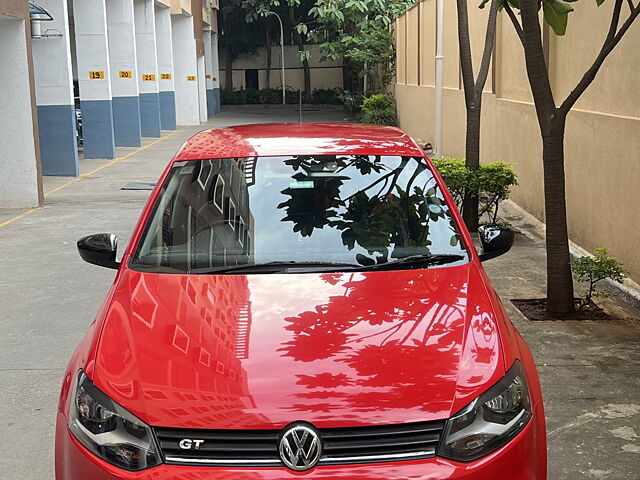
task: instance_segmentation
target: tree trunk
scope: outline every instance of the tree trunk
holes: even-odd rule
[[[272,45],[271,32],[269,27],[267,24],[266,29],[266,33],[265,37],[266,45],[266,77],[265,88],[270,89],[270,79],[272,63]]]
[[[349,66],[346,60],[344,59],[343,58],[342,73],[342,77],[343,81],[342,86],[343,90],[353,91],[352,90],[352,84]]]
[[[228,51],[227,52],[225,63],[225,88],[229,91],[233,91],[233,72],[232,68],[233,62],[232,58]]]
[[[302,61],[304,74],[303,101],[306,103],[310,103],[311,99],[311,88],[310,79],[311,75],[309,61],[306,59]],[[299,52],[305,51],[304,39],[295,27],[297,23],[295,19],[294,7],[290,7],[289,14],[292,26],[293,26],[293,37]]]
[[[465,153],[466,157],[466,166],[470,169],[474,170],[479,168],[480,160],[480,137],[481,115],[481,103],[478,98],[478,102],[467,110],[466,143]],[[478,229],[479,220],[478,217],[478,210],[479,198],[474,194],[466,194],[463,203],[463,218],[468,230],[475,233]]]
[[[569,242],[567,224],[565,184],[564,159],[564,119],[553,124],[549,132],[543,134],[543,158],[545,209],[547,264],[547,312],[552,316],[560,318],[567,316],[575,310],[572,274],[570,264]]]
[[[575,310],[573,292],[573,279],[571,274],[566,210],[564,162],[564,138],[566,114],[557,109],[547,70],[542,42],[538,4],[538,0],[522,0],[520,6],[523,34],[523,43],[527,73],[533,97],[543,142],[543,157],[547,266],[547,311],[552,317],[566,317]]]
[[[466,143],[465,154],[466,158],[465,163],[466,167],[472,170],[478,169],[480,165],[480,138],[482,94],[488,75],[495,40],[497,16],[497,0],[492,0],[490,6],[490,12],[487,25],[482,59],[476,80],[474,76],[473,61],[470,39],[467,0],[457,0],[458,24],[458,35],[461,69],[465,95],[465,103],[467,114]],[[479,200],[475,192],[465,192],[463,202],[462,215],[468,229],[472,232],[477,232],[479,221],[478,215],[479,209]]]
[[[303,99],[305,103],[311,103],[311,75],[309,62],[305,59],[303,62],[304,78],[304,90]]]

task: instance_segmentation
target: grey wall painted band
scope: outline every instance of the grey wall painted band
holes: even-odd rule
[[[176,116],[175,93],[174,91],[161,91],[159,95],[161,122],[161,130],[176,130]]]
[[[38,106],[37,111],[42,171],[43,175],[66,176],[79,176],[78,146],[77,148],[75,108],[73,105],[54,105],[52,106]]]
[[[161,129],[160,106],[159,93],[143,93],[139,95],[140,103],[140,121],[142,136],[144,137],[161,138]]]
[[[140,107],[140,101],[138,96],[133,96],[129,97],[113,97],[112,101],[114,122],[114,131],[115,145],[121,147],[137,147],[141,146]]]
[[[111,159],[115,158],[115,142],[113,129],[112,100],[94,100],[92,101],[81,101],[81,106],[83,126],[84,152],[84,158]]]

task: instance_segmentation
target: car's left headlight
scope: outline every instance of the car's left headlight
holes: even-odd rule
[[[443,437],[438,450],[438,455],[450,459],[465,462],[473,461],[490,453],[503,446],[523,429],[531,417],[532,413],[529,392],[523,368],[518,360],[501,380],[461,411],[447,421]]]
[[[69,427],[72,433],[82,445],[102,459],[118,467],[132,471],[136,471],[158,465],[161,461],[151,428],[142,421],[109,398],[94,385],[82,370],[78,376],[70,404]]]

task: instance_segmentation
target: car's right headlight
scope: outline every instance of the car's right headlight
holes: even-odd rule
[[[438,450],[438,455],[450,459],[465,462],[473,461],[490,453],[503,446],[523,429],[530,419],[532,414],[529,392],[523,368],[517,360],[504,377],[491,388],[454,416],[447,421],[443,437]]]
[[[69,427],[72,433],[82,445],[99,457],[114,465],[127,470],[136,471],[158,465],[161,461],[153,434],[149,426],[115,402],[93,385],[90,379],[81,371],[78,376],[73,392],[70,404]]]

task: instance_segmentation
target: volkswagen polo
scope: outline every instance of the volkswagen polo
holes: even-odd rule
[[[376,480],[471,479],[546,480],[546,441],[542,396],[534,362],[527,346],[509,319],[480,263],[509,251],[515,234],[494,224],[482,227],[478,236],[482,248],[477,251],[440,176],[417,144],[400,129],[350,124],[275,124],[233,127],[201,132],[190,139],[170,162],[152,194],[119,262],[115,235],[93,234],[78,241],[79,254],[88,262],[117,270],[112,288],[68,365],[60,394],[56,432],[56,475],[58,480],[156,479],[161,480],[282,480],[299,478]]]

